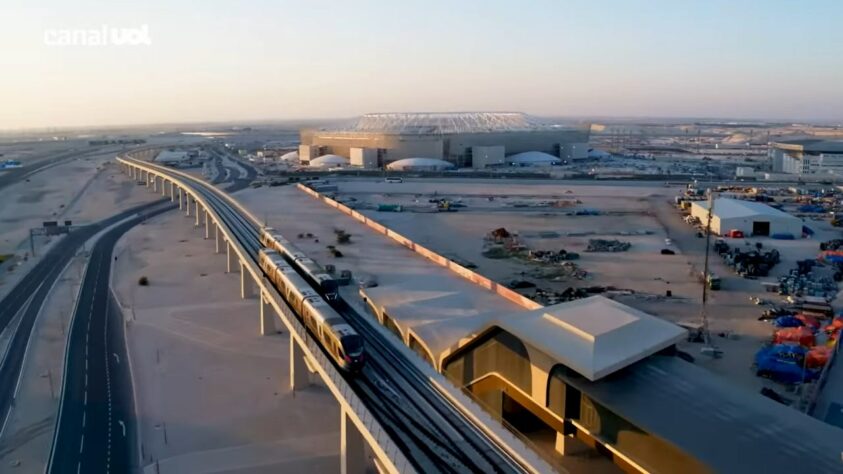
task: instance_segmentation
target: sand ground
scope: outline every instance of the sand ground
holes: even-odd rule
[[[118,244],[113,284],[129,319],[127,333],[133,368],[144,465],[149,472],[197,472],[271,472],[336,471],[339,465],[339,408],[328,391],[317,384],[294,394],[289,387],[289,340],[287,335],[259,336],[258,299],[239,299],[239,274],[226,274],[224,255],[215,255],[213,243],[202,239],[202,231],[193,228],[192,221],[176,211],[155,218],[129,232]],[[149,277],[150,285],[143,288],[136,283],[141,275]]]
[[[50,168],[34,175],[26,181],[13,184],[3,190],[4,198],[9,205],[0,205],[0,254],[15,254],[14,258],[0,266],[0,298],[4,295],[35,262],[31,259],[29,228],[39,227],[47,220],[71,220],[74,225],[89,224],[114,214],[123,209],[154,200],[157,196],[142,189],[135,193],[135,188],[142,188],[125,179],[113,162],[114,153],[105,153],[75,160]],[[55,237],[36,236],[34,240],[36,257],[43,255]]]

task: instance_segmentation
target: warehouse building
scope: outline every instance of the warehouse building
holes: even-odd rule
[[[830,141],[819,139],[801,139],[770,143],[768,155],[771,161],[772,172],[803,175],[828,174],[843,174],[843,141]]]
[[[802,236],[802,221],[798,218],[759,202],[722,198],[714,199],[711,223],[712,232],[719,235],[724,235],[733,230],[739,230],[746,236],[759,236],[790,235],[796,238]],[[709,201],[698,201],[691,204],[691,215],[703,223],[707,222]]]
[[[364,115],[349,125],[330,129],[310,129],[301,131],[299,154],[302,164],[306,164],[312,159],[329,153],[349,158],[351,165],[366,168],[381,168],[395,161],[408,158],[425,158],[445,160],[459,167],[472,167],[480,169],[507,166],[506,157],[525,152],[542,152],[558,158],[564,163],[588,158],[589,126],[560,126],[521,113],[505,112],[471,112],[467,113],[389,113]]]

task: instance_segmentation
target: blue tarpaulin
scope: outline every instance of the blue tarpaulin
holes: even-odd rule
[[[803,363],[808,350],[802,346],[786,344],[778,344],[761,348],[755,356],[757,375],[767,376],[778,382],[789,384],[812,381],[819,377],[819,371],[806,368]]]
[[[775,319],[774,324],[775,326],[780,328],[799,327],[804,325],[803,321],[791,315],[784,315],[786,316],[781,316]]]

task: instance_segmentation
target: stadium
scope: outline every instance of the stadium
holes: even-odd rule
[[[335,155],[347,158],[351,166],[366,168],[381,168],[399,160],[414,158],[445,160],[460,168],[471,167],[480,169],[513,165],[508,157],[525,153],[541,153],[559,158],[557,162],[538,160],[535,164],[557,164],[587,158],[589,126],[560,126],[522,113],[510,112],[470,112],[466,113],[380,113],[364,115],[347,125],[333,128],[301,130],[299,157],[303,166],[324,155]]]

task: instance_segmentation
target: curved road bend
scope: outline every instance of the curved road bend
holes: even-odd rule
[[[48,473],[118,473],[129,472],[135,468],[136,451],[131,373],[128,369],[124,340],[123,317],[110,291],[109,280],[113,249],[118,239],[127,231],[145,219],[173,209],[175,205],[168,204],[146,210],[141,214],[107,231],[95,244],[87,268],[70,328],[65,360],[64,378],[61,402],[48,469]]]
[[[91,225],[77,228],[54,245],[29,273],[22,278],[15,286],[0,302],[0,332],[9,327],[10,323],[17,315],[22,314],[5,354],[0,355],[0,428],[4,426],[13,406],[25,354],[34,324],[42,305],[48,296],[54,283],[80,247],[98,232],[134,214],[145,211],[168,201],[160,200],[155,202],[134,207]]]

